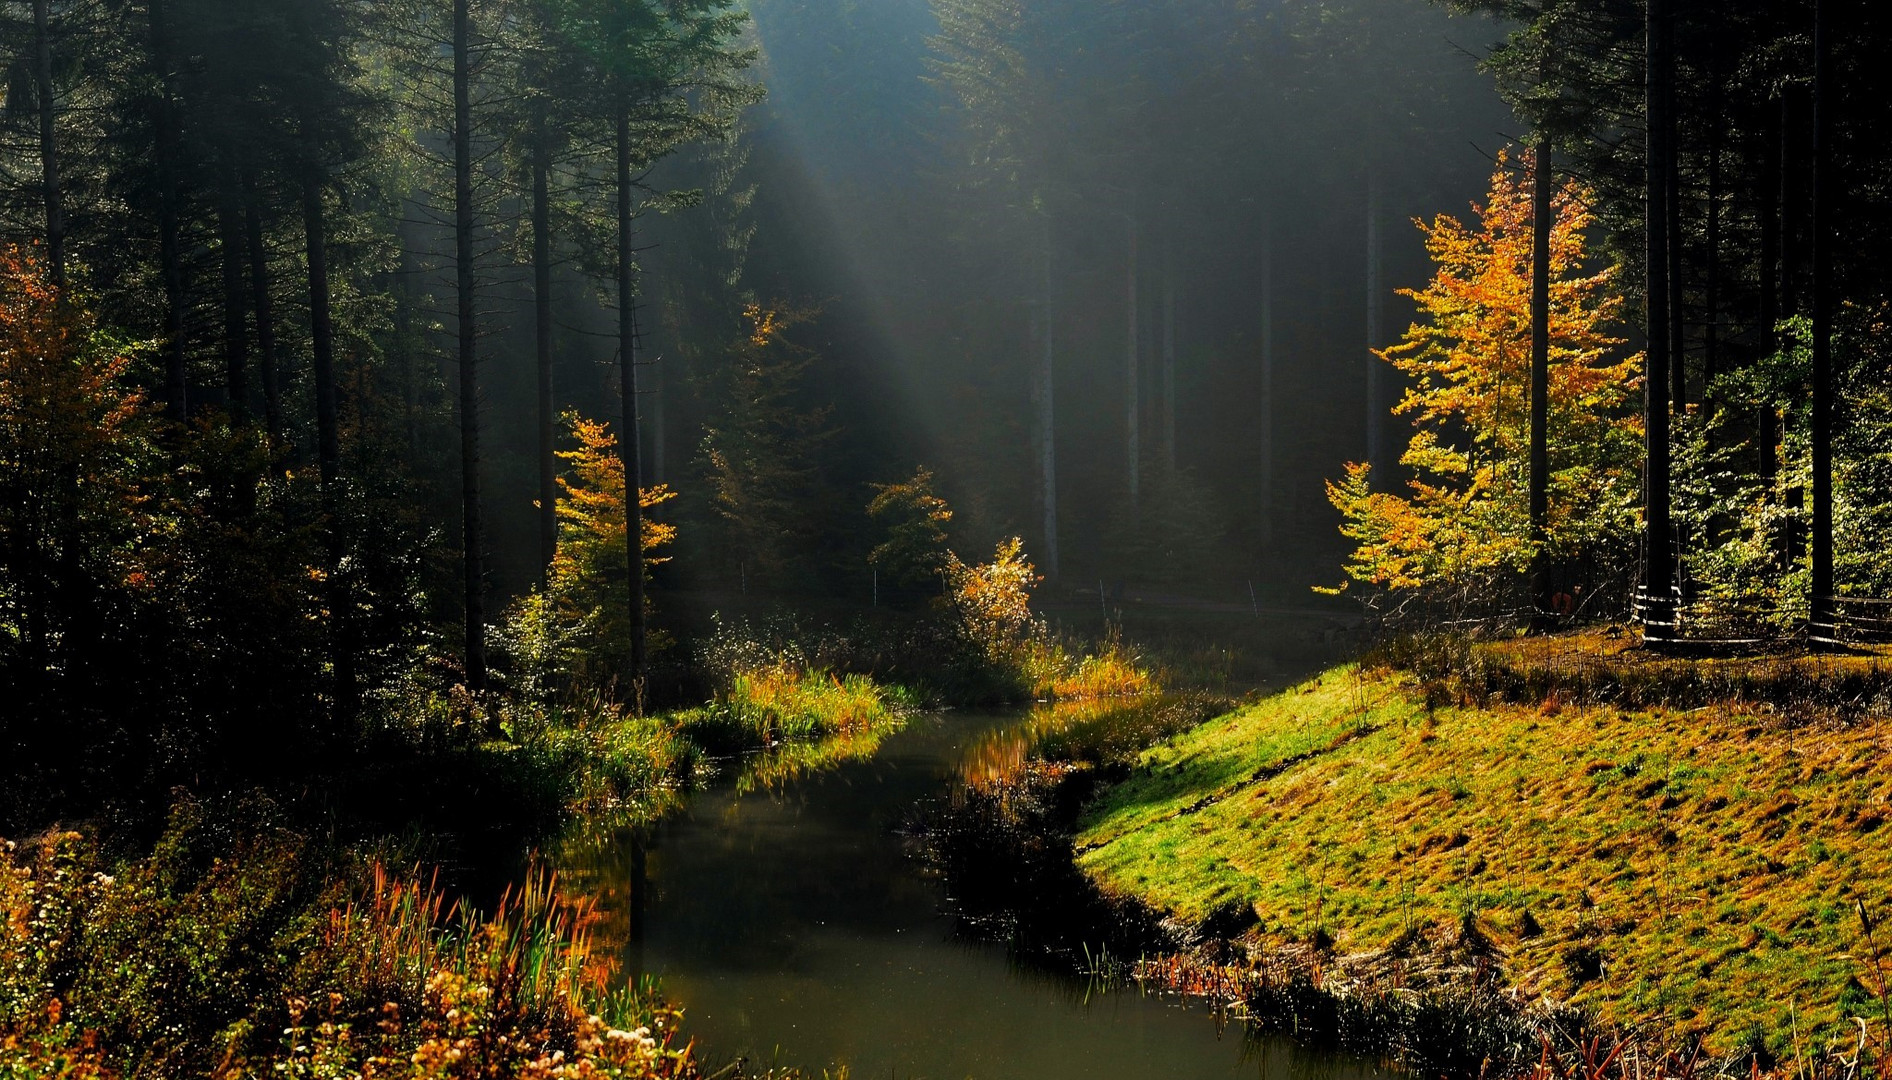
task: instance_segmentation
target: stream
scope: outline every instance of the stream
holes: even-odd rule
[[[1283,1039],[1249,1039],[1238,1024],[1222,1029],[1202,1006],[1128,990],[1093,992],[1084,981],[1015,965],[1003,947],[957,935],[944,888],[929,875],[900,830],[925,801],[947,794],[962,768],[1026,721],[1024,712],[921,715],[868,756],[763,787],[727,784],[700,794],[655,829],[644,852],[607,854],[620,876],[642,872],[649,882],[631,963],[659,977],[713,1066],[742,1056],[753,1070],[777,1064],[866,1078],[905,1080],[1248,1077],[1364,1080],[1380,1073],[1369,1063],[1301,1050]]]

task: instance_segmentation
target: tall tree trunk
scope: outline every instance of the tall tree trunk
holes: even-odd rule
[[[1832,424],[1834,407],[1834,389],[1831,358],[1833,203],[1837,188],[1833,181],[1833,87],[1831,83],[1831,0],[1816,0],[1814,37],[1812,229],[1812,407],[1811,411],[1812,501],[1810,638],[1816,645],[1836,641],[1834,605],[1833,470]]]
[[[356,699],[354,631],[344,582],[339,572],[345,551],[339,517],[340,502],[338,405],[335,379],[330,279],[327,258],[323,171],[313,149],[303,171],[302,194],[306,239],[313,378],[315,384],[318,455],[331,573],[329,602],[333,697],[337,722],[353,716]]]
[[[1173,477],[1177,467],[1176,421],[1177,417],[1176,382],[1176,309],[1177,303],[1174,225],[1171,221],[1165,234],[1162,307],[1162,347],[1161,368],[1163,403],[1162,424],[1163,456],[1165,471]]]
[[[234,169],[225,169],[219,176],[220,187],[217,207],[223,301],[223,328],[227,394],[231,418],[240,421],[249,415],[248,387],[249,341],[245,279],[246,245],[241,204],[242,196]]]
[[[1801,88],[1790,82],[1782,90],[1780,161],[1781,244],[1779,273],[1780,291],[1779,317],[1786,320],[1802,314],[1801,276],[1800,270],[1803,259],[1804,190],[1800,169],[1808,150],[1797,135],[1806,125],[1806,111]],[[1779,560],[1784,565],[1793,565],[1802,558],[1804,540],[1796,514],[1805,507],[1806,489],[1795,482],[1784,488],[1776,484],[1778,497],[1791,512],[1785,518],[1779,541]],[[1776,412],[1771,427],[1784,439],[1784,417]]]
[[[1686,294],[1683,231],[1686,202],[1681,182],[1675,80],[1671,74],[1666,89],[1668,99],[1665,109],[1668,152],[1666,236],[1667,276],[1670,296],[1667,302],[1670,376],[1670,408],[1677,417],[1686,413],[1688,398],[1686,327]],[[1673,28],[1669,32],[1670,65],[1673,72]]]
[[[663,357],[660,353],[644,362],[643,366],[650,370],[640,373],[640,387],[642,398],[648,401],[648,414],[642,416],[642,425],[645,429],[649,452],[649,461],[646,471],[647,486],[657,486],[666,482],[667,446],[665,376]]]
[[[1717,73],[1712,96],[1710,121],[1705,233],[1705,250],[1703,352],[1703,399],[1705,411],[1711,402],[1711,388],[1720,371],[1720,311],[1722,165],[1723,143],[1722,89]]]
[[[537,394],[539,509],[538,518],[542,582],[557,552],[557,469],[555,429],[553,306],[553,275],[551,236],[550,185],[551,159],[545,107],[541,104],[534,119],[535,134],[532,152],[533,220],[534,243],[533,252]]]
[[[1043,559],[1046,578],[1055,584],[1060,576],[1055,408],[1055,304],[1051,220],[1047,214],[1042,221],[1042,272],[1040,314],[1042,337],[1033,393],[1038,435],[1040,502],[1044,542]]]
[[[1141,477],[1141,389],[1142,375],[1140,366],[1139,225],[1133,208],[1128,219],[1128,241],[1126,267],[1126,458],[1131,511],[1133,518],[1140,513]]]
[[[339,478],[339,434],[337,386],[335,381],[330,279],[326,249],[326,212],[320,167],[312,163],[306,169],[303,180],[302,195],[306,239],[312,351],[312,374],[315,387],[319,470],[325,490],[332,492]]]
[[[1540,134],[1533,156],[1533,222],[1529,463],[1529,522],[1532,547],[1532,583],[1535,605],[1540,612],[1549,610],[1548,535],[1548,494],[1549,472],[1548,443],[1550,328],[1551,245],[1554,222],[1554,179],[1548,138]]]
[[[1780,186],[1781,223],[1780,242],[1780,317],[1790,318],[1800,313],[1799,267],[1802,256],[1800,243],[1801,195],[1797,165],[1802,155],[1795,135],[1801,125],[1798,87],[1790,84],[1783,88],[1781,101]]]
[[[475,298],[475,272],[470,47],[471,27],[469,0],[455,0],[453,10],[453,49],[455,236],[462,489],[464,632],[466,688],[476,693],[485,690],[486,676],[480,476],[479,394],[477,364],[477,316]]]
[[[618,87],[614,121],[615,177],[617,224],[618,343],[623,424],[619,440],[625,483],[626,542],[628,561],[628,601],[631,636],[629,664],[632,687],[638,706],[642,709],[647,661],[647,634],[643,538],[641,442],[638,402],[635,236],[633,208],[632,137],[628,89]]]
[[[264,237],[259,194],[252,174],[246,174],[244,182],[244,219],[251,294],[251,307],[254,318],[258,356],[258,371],[264,395],[265,426],[272,443],[280,443],[283,437],[283,422],[278,367],[278,353],[268,253]]]
[[[1274,378],[1275,374],[1274,261],[1274,209],[1268,208],[1262,227],[1260,288],[1260,393],[1258,425],[1259,455],[1258,502],[1260,510],[1259,537],[1262,550],[1267,553],[1273,546],[1275,506],[1275,426]]]
[[[1670,533],[1670,364],[1668,255],[1669,124],[1667,119],[1669,70],[1667,0],[1649,0],[1647,8],[1646,108],[1647,112],[1645,226],[1646,262],[1645,326],[1647,357],[1645,384],[1645,440],[1644,572],[1640,613],[1647,641],[1660,641],[1673,637],[1675,569]]]
[[[160,263],[166,303],[165,355],[167,416],[180,423],[188,416],[187,365],[185,351],[185,289],[183,277],[178,200],[178,134],[176,130],[176,104],[175,79],[164,12],[164,0],[148,0],[151,61],[159,86],[154,118],[155,164],[159,188]]]
[[[33,0],[35,58],[34,73],[38,104],[39,142],[45,215],[45,235],[50,276],[54,285],[62,290],[66,287],[65,215],[57,133],[57,104],[52,72],[52,52],[49,10],[49,0]]]
[[[1390,483],[1386,442],[1388,407],[1386,400],[1384,362],[1370,351],[1384,347],[1383,320],[1384,303],[1382,283],[1383,254],[1382,217],[1382,182],[1377,164],[1368,162],[1366,219],[1366,295],[1367,381],[1366,454],[1374,478],[1382,487]]]
[[[1776,336],[1780,315],[1778,299],[1781,217],[1778,182],[1782,163],[1779,159],[1780,137],[1776,131],[1765,143],[1762,153],[1763,167],[1757,196],[1759,236],[1758,302],[1756,344],[1756,359],[1772,356],[1777,347]],[[1779,423],[1774,408],[1764,402],[1755,415],[1758,475],[1767,481],[1764,495],[1771,499],[1778,470]]]

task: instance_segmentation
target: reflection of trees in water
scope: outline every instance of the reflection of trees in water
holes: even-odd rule
[[[617,959],[620,975],[633,984],[645,974],[642,953],[648,895],[647,856],[650,826],[657,814],[640,821],[606,823],[595,820],[581,820],[551,849],[550,862],[557,869],[559,890],[583,906],[586,913],[584,928],[592,941],[594,957]]]
[[[967,790],[982,790],[1013,778],[1032,759],[1060,762],[1098,762],[1111,756],[1120,748],[1141,749],[1155,727],[1157,736],[1194,711],[1189,709],[1190,697],[1151,697],[1047,703],[1036,706],[1022,721],[984,733],[964,751],[957,766],[954,799],[959,800]]]
[[[832,769],[844,764],[873,757],[886,737],[905,727],[905,716],[895,716],[888,719],[852,728],[824,739],[781,743],[744,761],[735,785],[738,794],[747,794],[757,790],[776,791],[793,780]]]
[[[551,848],[549,863],[557,869],[559,889],[585,910],[585,925],[599,957],[618,957],[622,974],[632,983],[644,977],[645,920],[649,905],[648,854],[655,824],[684,803],[687,792],[666,789],[652,798],[588,813],[577,819]],[[906,726],[905,717],[897,716],[817,741],[785,742],[740,760],[734,783],[737,794],[779,790],[791,781],[875,756],[884,738]]]

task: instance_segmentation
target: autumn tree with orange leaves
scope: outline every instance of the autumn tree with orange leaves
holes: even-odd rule
[[[127,376],[131,361],[125,349],[114,348],[83,308],[66,303],[37,258],[17,248],[0,251],[0,639],[22,653],[21,671],[42,674],[61,665],[54,650],[90,606],[91,582],[112,580],[135,585],[141,573],[133,561],[143,502],[138,483],[148,445],[146,401]]]
[[[540,688],[609,682],[621,674],[630,645],[630,619],[624,600],[629,572],[625,475],[617,434],[609,424],[568,413],[562,418],[574,446],[557,454],[568,468],[558,479],[561,494],[556,506],[560,540],[543,589],[519,602],[500,634],[501,643],[524,670],[521,674]],[[676,497],[669,487],[640,488],[644,572],[667,561],[657,553],[676,538],[676,526],[654,520],[650,512]]]
[[[1426,288],[1401,292],[1416,302],[1420,314],[1399,343],[1376,354],[1407,377],[1409,388],[1394,413],[1410,417],[1414,431],[1400,462],[1413,473],[1404,494],[1377,488],[1368,463],[1349,463],[1345,477],[1328,485],[1329,499],[1345,518],[1341,532],[1357,544],[1344,569],[1352,581],[1386,590],[1452,589],[1489,584],[1500,576],[1526,571],[1534,556],[1528,500],[1531,341],[1532,191],[1528,175],[1501,153],[1487,202],[1469,225],[1447,214],[1418,224],[1436,272]],[[1547,559],[1558,565],[1592,573],[1635,556],[1641,422],[1631,405],[1640,383],[1643,357],[1624,353],[1625,340],[1613,333],[1623,305],[1620,264],[1601,264],[1586,248],[1594,193],[1572,180],[1553,199],[1548,422],[1550,457]]]

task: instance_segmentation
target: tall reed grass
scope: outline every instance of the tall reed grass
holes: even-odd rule
[[[284,828],[184,806],[152,855],[110,868],[96,846],[78,834],[57,834],[0,857],[0,1077],[217,1077],[279,1076],[327,1080],[399,1075],[417,1080],[480,1078],[688,1078],[700,1073],[690,1045],[679,1033],[680,1017],[647,983],[631,983],[616,971],[610,942],[593,942],[593,909],[547,873],[532,873],[488,914],[451,902],[439,884],[331,852]]]

